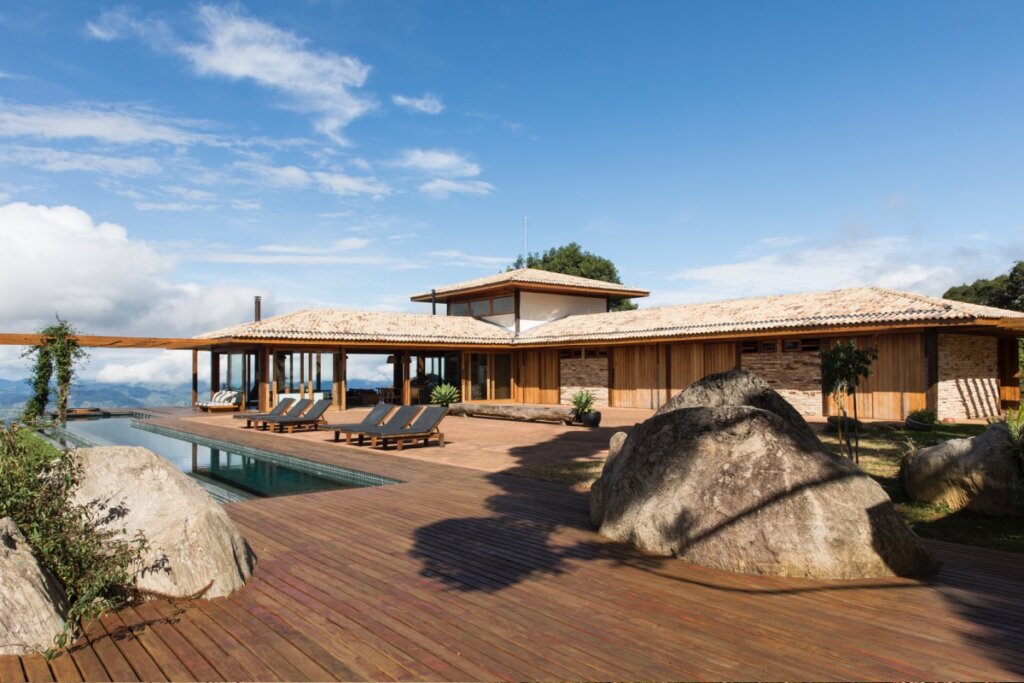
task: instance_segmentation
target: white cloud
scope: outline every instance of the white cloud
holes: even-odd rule
[[[22,75],[10,73],[11,72],[0,71],[0,79],[24,79],[28,77]]]
[[[330,245],[324,246],[309,247],[289,245],[279,245],[275,244],[263,245],[256,248],[256,252],[286,254],[326,254],[332,252],[339,252],[352,251],[364,248],[371,244],[373,239],[350,237],[333,241]]]
[[[374,196],[385,196],[391,193],[391,187],[373,177],[356,177],[341,173],[315,172],[311,174],[323,190],[342,196],[351,196],[364,194]]]
[[[371,382],[380,382],[382,386],[390,386],[394,380],[394,366],[386,362],[386,356],[374,354],[361,354],[351,353],[348,358],[346,366],[346,374],[348,378]]]
[[[459,153],[444,150],[432,149],[409,149],[403,151],[399,159],[393,164],[401,168],[411,169],[451,178],[474,177],[480,174],[480,167]]]
[[[139,201],[135,203],[135,208],[140,211],[173,212],[184,212],[200,210],[212,210],[215,206],[206,204],[198,204],[183,202],[153,202]]]
[[[370,68],[355,58],[328,52],[315,52],[307,48],[307,40],[267,23],[243,15],[236,9],[206,5],[199,8],[199,19],[202,25],[203,43],[178,46],[177,50],[189,60],[197,74],[208,76],[219,76],[234,80],[250,80],[264,87],[285,94],[291,108],[317,114],[316,129],[341,144],[347,144],[340,131],[348,124],[376,107],[372,98],[352,92],[365,84]]]
[[[154,158],[143,156],[121,157],[79,152],[41,147],[15,146],[0,147],[0,163],[16,164],[53,172],[80,171],[119,176],[123,175],[130,176],[155,174],[161,172],[161,166]]]
[[[132,36],[137,36],[149,41],[156,49],[169,49],[174,41],[169,27],[162,21],[150,18],[142,19],[138,18],[137,14],[131,7],[120,7],[103,11],[97,19],[86,23],[85,28],[86,35],[92,38],[107,42]]]
[[[56,312],[87,333],[149,336],[188,336],[246,319],[253,294],[265,294],[255,288],[220,285],[205,287],[168,281],[175,262],[147,242],[131,238],[124,227],[110,223],[95,223],[89,214],[72,206],[49,207],[17,203],[0,206],[0,243],[4,244],[5,266],[0,272],[0,291],[17,292],[17,296],[0,297],[0,329],[14,332],[35,330],[51,321]]]
[[[202,201],[207,202],[217,200],[217,195],[208,191],[179,186],[162,186],[162,190],[174,196],[191,201]]]
[[[646,303],[652,305],[728,299],[740,297],[806,291],[826,290],[869,285],[912,291],[932,295],[941,295],[949,286],[1007,270],[1010,264],[1009,259],[989,251],[955,245],[927,245],[918,240],[897,236],[845,239],[810,245],[806,241],[786,242],[761,241],[763,249],[770,252],[754,258],[707,266],[687,268],[669,278],[686,286],[674,291],[655,291]],[[1020,249],[1009,249],[1007,253],[1018,253]]]
[[[462,265],[494,267],[495,266],[501,267],[508,266],[514,259],[506,256],[488,256],[472,255],[456,250],[441,250],[428,253],[428,256],[446,261],[445,265]]]
[[[308,187],[312,182],[309,174],[304,170],[293,165],[281,166],[273,166],[265,164],[250,162],[238,162],[234,164],[234,168],[246,171],[254,176],[270,187],[286,189],[298,189]]]
[[[487,195],[494,191],[494,186],[484,181],[458,181],[438,178],[419,185],[419,190],[424,193],[435,197],[444,198],[454,193],[478,195]]]
[[[258,200],[232,199],[231,202],[232,209],[243,211],[256,211],[262,209],[262,202]]]
[[[414,97],[408,97],[396,94],[392,96],[393,103],[410,110],[432,115],[436,115],[440,113],[444,110],[444,106],[440,99],[433,94],[427,93],[423,96],[418,98]]]
[[[217,142],[214,136],[189,130],[179,122],[165,119],[144,108],[123,106],[78,103],[69,105],[41,106],[18,104],[0,100],[0,137],[32,137],[51,140],[86,138],[113,144],[137,144],[158,142],[176,145],[186,145],[198,142]]]
[[[180,384],[189,382],[191,378],[191,353],[165,350],[156,351],[124,349],[113,352],[91,351],[90,368],[82,375],[99,382],[122,384],[137,383],[151,383]],[[202,353],[198,365],[199,381],[208,383],[210,378],[210,365],[207,354]]]

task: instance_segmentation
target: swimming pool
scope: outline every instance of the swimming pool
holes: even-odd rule
[[[401,482],[390,478],[337,466],[324,464],[187,433],[151,424],[144,419],[117,417],[99,419],[69,421],[64,431],[54,432],[51,436],[69,445],[82,447],[112,445],[141,446],[161,455],[194,479],[216,499],[225,502],[261,497],[281,496],[337,489],[387,485]]]

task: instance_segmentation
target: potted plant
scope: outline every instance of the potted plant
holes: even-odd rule
[[[593,394],[587,390],[579,390],[572,397],[572,402],[575,408],[577,420],[585,426],[595,428],[599,426],[601,419],[601,413],[593,409],[594,401]]]
[[[937,417],[936,413],[931,410],[922,409],[911,412],[905,419],[905,425],[908,429],[920,431],[931,431],[934,427]]]
[[[445,383],[434,387],[430,394],[430,399],[432,404],[448,407],[451,403],[456,403],[460,401],[460,392],[456,387],[450,384]]]

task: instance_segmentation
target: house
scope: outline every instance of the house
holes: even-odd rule
[[[565,404],[576,390],[589,389],[600,405],[654,409],[691,383],[710,373],[744,367],[762,376],[805,415],[832,415],[837,409],[821,390],[820,352],[844,338],[878,351],[871,375],[859,389],[858,409],[863,418],[898,420],[917,409],[931,408],[942,418],[965,419],[996,415],[1020,399],[1017,335],[1024,332],[1024,314],[875,287],[867,287],[611,312],[615,300],[647,296],[647,290],[531,269],[520,269],[433,289],[413,296],[411,301],[431,304],[430,315],[334,309],[310,309],[245,323],[198,336],[196,345],[212,352],[212,385],[247,389],[252,401],[264,409],[286,393],[331,393],[338,408],[346,407],[350,398],[346,381],[347,361],[354,353],[386,354],[395,368],[392,386],[380,388],[404,403],[428,401],[429,389],[444,381],[459,386],[464,400]]]

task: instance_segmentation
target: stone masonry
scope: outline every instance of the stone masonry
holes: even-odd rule
[[[822,416],[821,360],[819,352],[787,352],[777,351],[771,352],[742,354],[741,367],[758,375],[805,416]]]
[[[608,370],[609,358],[560,358],[560,375],[561,379],[560,400],[561,404],[571,404],[573,394],[580,390],[588,390],[593,394],[596,406],[607,406],[609,398],[609,374]]]
[[[998,340],[994,337],[953,334],[939,334],[938,339],[938,359],[937,412],[940,419],[950,418],[955,419],[981,418],[1000,415],[1000,406],[998,360]]]

